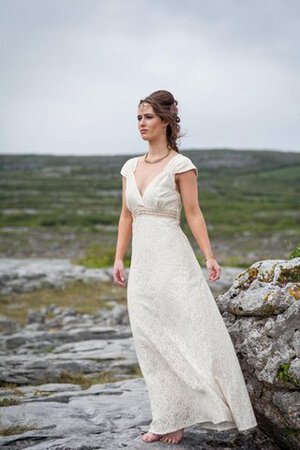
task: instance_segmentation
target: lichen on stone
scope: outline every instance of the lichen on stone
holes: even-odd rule
[[[290,287],[288,291],[291,296],[295,298],[295,300],[300,300],[300,287]]]
[[[250,267],[240,274],[238,278],[242,279],[241,280],[241,282],[239,285],[240,289],[243,290],[247,290],[251,284],[256,278],[259,272],[258,268],[254,267]],[[244,279],[244,277],[246,274],[248,278]]]
[[[273,293],[269,292],[267,293],[263,296],[263,300],[266,301],[268,301],[270,296],[272,296],[272,294]]]
[[[290,268],[282,268],[279,275],[277,280],[279,283],[286,284],[289,282],[291,282],[295,283],[300,282],[300,265]]]
[[[275,265],[273,265],[273,267],[268,271],[263,272],[259,277],[259,280],[266,283],[272,282],[274,277],[275,269]]]

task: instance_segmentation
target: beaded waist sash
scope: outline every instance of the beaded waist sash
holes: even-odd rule
[[[180,218],[180,214],[173,210],[159,209],[152,208],[148,208],[142,207],[143,208],[138,208],[133,211],[132,214],[132,215],[134,219],[137,215],[144,214],[154,215],[168,217],[172,217],[179,220]]]

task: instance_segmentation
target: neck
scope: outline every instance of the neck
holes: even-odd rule
[[[148,145],[148,152],[150,157],[157,158],[165,156],[169,151],[169,148],[168,148],[166,139],[160,139],[160,140],[153,142],[149,142]]]

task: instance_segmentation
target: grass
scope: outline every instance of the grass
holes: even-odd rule
[[[0,399],[0,407],[5,407],[20,404],[21,402],[20,400],[13,398],[3,398],[5,399]]]
[[[5,427],[1,426],[0,427],[0,435],[2,436],[6,436],[17,435],[22,434],[28,431],[35,429],[39,428],[38,427],[33,425],[13,425]]]
[[[67,383],[79,385],[83,389],[87,389],[93,385],[98,384],[102,384],[120,381],[120,380],[124,380],[124,373],[126,373],[126,380],[143,376],[139,364],[135,363],[136,364],[126,365],[123,369],[122,376],[111,370],[104,370],[96,374],[86,374],[71,372],[67,370],[64,370],[58,374],[56,378],[49,380],[45,379],[42,384],[53,383]],[[0,388],[4,389],[9,392],[15,395],[24,396],[24,395],[17,384],[0,381]],[[32,384],[36,389],[33,394],[34,397],[47,397],[53,394],[53,392],[45,391],[38,387],[41,385],[37,382]],[[18,399],[8,397],[1,400],[0,403],[0,407],[5,407],[19,404],[22,402]],[[123,358],[114,358],[114,360],[121,359],[125,359]]]
[[[76,384],[80,385],[82,389],[86,389],[90,387],[95,384],[101,384],[111,382],[119,381],[120,378],[110,371],[107,370],[102,372],[97,375],[86,375],[78,373],[72,373],[67,371],[63,371],[54,382],[63,383],[67,383]]]
[[[83,389],[87,389],[93,385],[98,384],[103,384],[107,383],[116,382],[124,379],[124,376],[121,376],[110,370],[106,370],[102,371],[97,374],[86,374],[71,372],[64,370],[58,375],[56,379],[51,379],[50,383],[67,383],[79,385]],[[138,364],[134,364],[130,366],[125,365],[128,372],[125,379],[137,378],[142,376],[139,365]],[[47,383],[47,379],[43,383]]]
[[[73,259],[73,263],[82,265],[88,268],[102,268],[106,267],[113,266],[115,257],[115,248],[113,247],[108,249],[104,247],[99,243],[91,245],[88,249],[86,249],[83,257],[75,259]],[[124,260],[124,267],[129,267],[130,263],[130,257],[125,257]]]
[[[0,155],[0,253],[8,255],[18,254],[18,252],[37,253],[37,247],[45,250],[52,249],[53,241],[33,239],[31,233],[36,230],[46,235],[51,233],[60,245],[61,251],[67,248],[71,253],[80,246],[74,257],[81,261],[87,267],[104,267],[112,264],[122,200],[120,167],[131,155],[108,157],[82,157],[23,155]],[[259,238],[264,239],[278,233],[289,237],[291,247],[300,241],[300,212],[298,199],[300,191],[300,154],[292,152],[244,151],[225,149],[212,149],[210,150],[186,150],[181,152],[191,158],[199,170],[198,182],[199,202],[209,228],[209,234],[212,241],[226,239],[234,249],[236,238],[248,232],[253,245],[259,246]],[[86,244],[80,243],[84,233],[90,233],[94,241]],[[74,234],[72,242],[61,240],[60,235]],[[239,261],[235,264],[245,264],[241,248]],[[182,218],[182,227],[187,231],[187,224],[183,213]],[[16,236],[22,227],[27,227],[20,236]],[[282,248],[286,248],[288,244],[282,243]]]
[[[1,172],[1,194],[0,199],[2,211],[15,209],[19,211],[9,214],[2,213],[1,221],[4,226],[9,226],[54,227],[63,225],[78,226],[92,226],[96,224],[117,225],[121,203],[121,180],[119,169],[121,163],[119,158],[93,158],[83,157],[78,159],[57,157],[39,157],[38,163],[36,157],[26,158],[12,155],[1,157],[7,164]],[[199,202],[205,211],[208,222],[216,226],[215,233],[238,231],[245,229],[261,231],[270,226],[273,230],[299,226],[300,216],[298,201],[300,178],[299,174],[300,162],[300,155],[283,153],[281,164],[278,168],[279,151],[276,155],[266,152],[257,152],[253,161],[254,165],[244,165],[228,167],[215,167],[206,166],[200,159],[213,158],[221,153],[210,151],[208,156],[201,152],[189,152],[194,162],[199,158]],[[240,156],[238,152],[234,153],[223,150],[223,158],[234,159]],[[291,211],[298,214],[282,218],[282,211]],[[57,176],[49,177],[49,172],[44,169],[50,165]],[[64,162],[71,169],[66,173],[61,172]],[[36,210],[36,214],[26,211],[30,208]],[[241,156],[247,158],[247,152],[243,151]],[[264,211],[265,216],[255,216]],[[114,168],[107,169],[113,164]]]
[[[290,259],[291,259],[295,258],[300,257],[300,242],[295,249],[290,253],[289,258]]]
[[[248,262],[243,260],[243,257],[237,256],[228,256],[223,259],[222,265],[226,266],[235,267],[247,268],[249,265],[249,263]]]
[[[38,310],[43,306],[53,305],[63,307],[70,307],[81,313],[88,313],[92,314],[102,308],[112,308],[108,300],[114,300],[126,305],[126,297],[123,289],[113,286],[111,282],[91,281],[87,283],[77,280],[67,285],[64,289],[45,288],[33,291],[34,292],[14,293],[0,296],[0,315],[4,315],[16,321],[24,326],[27,322],[28,309]],[[11,308],[12,304],[18,307]],[[49,319],[53,316],[49,313]]]
[[[15,383],[9,382],[4,381],[0,380],[0,389],[2,389],[15,395],[22,396],[24,395],[22,391],[19,389],[19,385]]]
[[[121,376],[111,370],[104,370],[96,374],[85,374],[72,372],[64,370],[58,374],[56,378],[49,380],[45,379],[42,384],[53,383],[67,383],[79,385],[83,389],[87,389],[96,384],[102,384],[120,381],[125,379],[124,374],[126,371],[126,379],[129,379],[143,377],[139,364],[135,363],[136,364],[126,365],[123,369],[123,375]],[[23,396],[24,394],[19,390],[18,385],[2,381],[0,384],[1,388],[9,391],[14,394]],[[39,388],[40,384],[36,383],[31,384],[37,387],[33,395],[35,397],[47,397],[53,394],[53,392],[45,391]],[[5,407],[20,404],[20,400],[12,398],[5,398],[0,401],[0,407]],[[115,358],[116,361],[118,358]]]

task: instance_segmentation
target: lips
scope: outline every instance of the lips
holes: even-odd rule
[[[147,130],[141,130],[141,133],[149,131]]]

